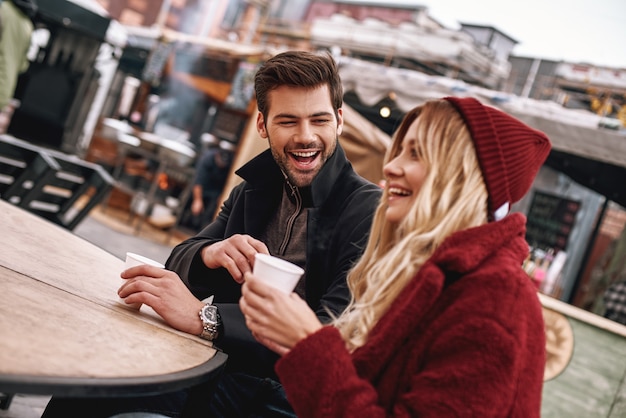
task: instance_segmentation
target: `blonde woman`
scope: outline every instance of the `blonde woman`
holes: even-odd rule
[[[406,115],[387,154],[384,169],[386,184],[365,252],[347,277],[353,300],[332,325],[322,325],[306,303],[295,294],[286,295],[273,291],[250,273],[246,274],[240,304],[248,326],[258,340],[282,356],[275,368],[298,417],[441,417],[458,416],[539,418],[545,353],[543,319],[535,288],[520,266],[529,251],[525,238],[525,217],[519,213],[508,214],[511,205],[526,194],[550,150],[549,138],[507,114],[471,98],[446,97],[415,108]]]

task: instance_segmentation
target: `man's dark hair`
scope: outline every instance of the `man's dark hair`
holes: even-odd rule
[[[325,84],[329,86],[332,103],[338,118],[337,110],[342,107],[343,99],[343,90],[336,63],[329,53],[323,53],[319,54],[305,51],[289,51],[278,54],[266,61],[255,74],[255,90],[258,109],[267,119],[268,105],[268,93],[281,86],[315,88]]]

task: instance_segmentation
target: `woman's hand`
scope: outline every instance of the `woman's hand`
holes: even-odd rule
[[[196,335],[200,334],[202,330],[202,323],[198,314],[204,305],[202,301],[198,300],[188,289],[178,275],[174,272],[160,268],[146,265],[141,265],[124,270],[120,276],[127,281],[118,289],[118,295],[128,303],[142,303],[148,305],[172,327],[181,331]]]
[[[280,355],[284,355],[301,340],[321,329],[322,325],[317,317],[304,300],[294,293],[286,294],[264,283],[251,273],[246,273],[240,301],[240,306],[246,320],[246,324],[254,336],[259,342]]]

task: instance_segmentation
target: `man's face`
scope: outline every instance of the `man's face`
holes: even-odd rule
[[[291,183],[298,187],[309,186],[322,167],[335,150],[338,136],[341,132],[343,124],[342,109],[338,110],[339,120],[337,120],[331,101],[329,89],[327,85],[312,88],[282,86],[268,93],[268,110],[267,121],[260,112],[257,118],[257,130],[262,138],[267,138],[273,156],[277,163],[288,177]]]

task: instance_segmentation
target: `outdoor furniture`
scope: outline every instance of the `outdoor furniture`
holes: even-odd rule
[[[14,394],[8,394],[0,393],[0,409],[5,410],[7,410],[10,406],[12,400],[14,396]]]
[[[41,148],[5,135],[0,135],[0,197],[13,203],[18,203],[25,194],[31,189],[34,182],[48,171],[58,169],[57,165],[50,157],[43,153]]]
[[[84,218],[106,195],[113,185],[113,179],[101,166],[83,160],[78,157],[39,147],[12,137],[2,136],[0,140],[0,166],[4,189],[0,188],[1,198],[6,200],[72,231]]]
[[[160,228],[169,230],[171,238],[174,229],[179,225],[186,204],[191,194],[195,175],[195,167],[191,164],[196,155],[195,151],[184,145],[151,133],[141,132],[137,136],[123,133],[118,134],[116,144],[118,152],[117,159],[112,174],[115,184],[115,188],[133,197],[133,204],[130,210],[129,222],[135,222],[135,231],[139,232],[146,220],[153,214],[153,210],[158,206],[166,207],[170,214]],[[128,170],[127,163],[135,159],[146,165],[142,168],[134,168],[132,173]],[[103,209],[107,208],[107,197],[103,202]]]
[[[113,184],[113,178],[99,165],[84,161],[76,157],[52,151],[46,152],[58,165],[58,169],[49,171],[36,182],[31,191],[24,196],[19,204],[19,206],[39,215],[72,231],[78,224],[105,196]]]
[[[124,267],[124,261],[75,235],[63,228],[11,204],[0,200],[0,223],[2,251],[0,255],[0,336],[0,393],[9,394],[17,393],[75,397],[130,396],[163,393],[213,381],[223,369],[227,355],[213,348],[209,341],[171,328],[146,304],[137,310],[127,307],[116,294],[122,280],[119,275]]]

